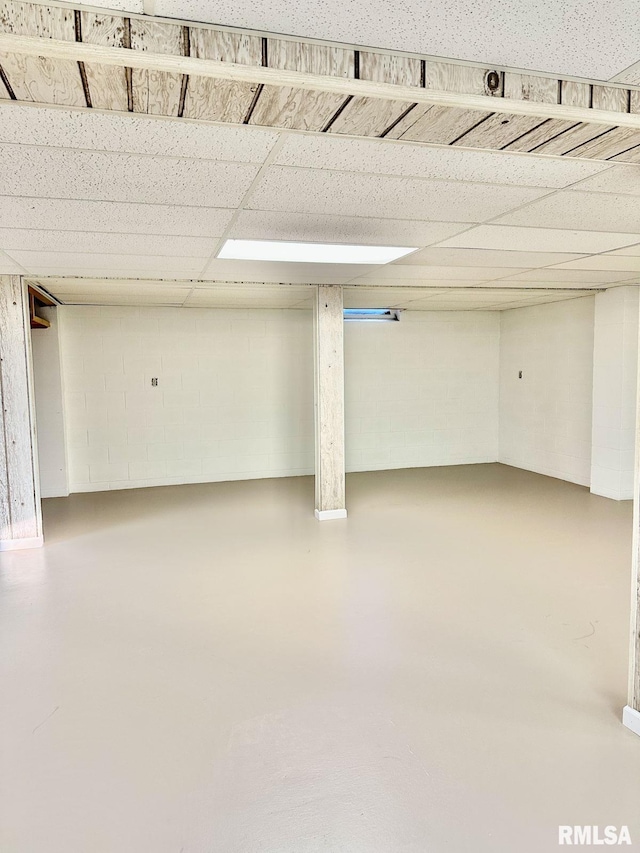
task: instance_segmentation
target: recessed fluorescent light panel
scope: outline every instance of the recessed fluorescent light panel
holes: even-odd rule
[[[416,247],[357,245],[279,241],[229,239],[224,244],[217,257],[223,259],[253,260],[308,263],[361,264],[385,264],[398,259],[412,252],[416,251]]]

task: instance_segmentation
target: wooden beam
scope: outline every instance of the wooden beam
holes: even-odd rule
[[[4,33],[0,33],[0,52],[29,57],[43,57],[53,61],[82,62],[159,72],[172,75],[185,74],[220,80],[312,90],[356,97],[388,99],[466,109],[554,119],[640,129],[640,113],[634,113],[528,100],[522,100],[440,90],[369,80],[335,77],[309,72],[243,65],[182,55],[164,54],[146,51]]]
[[[343,307],[343,288],[339,285],[317,285],[314,303],[315,396],[315,411],[316,427],[315,434],[316,456],[315,480],[316,490],[316,502],[315,515],[318,520],[346,518],[345,487],[344,389],[344,361],[343,346],[344,330]]]
[[[0,434],[2,438],[0,445],[0,551],[42,546],[42,527],[33,400],[33,386],[31,362],[31,346],[27,287],[19,276],[0,276]]]

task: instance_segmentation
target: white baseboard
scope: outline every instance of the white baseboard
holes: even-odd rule
[[[341,509],[327,510],[321,511],[317,509],[315,511],[315,516],[317,520],[321,521],[339,519],[343,519],[347,518],[347,509]]]
[[[625,706],[623,710],[623,724],[629,729],[637,735],[640,736],[640,711],[638,711],[629,706]]]
[[[0,540],[0,552],[5,551],[38,548],[43,546],[43,536],[38,537],[8,540]]]

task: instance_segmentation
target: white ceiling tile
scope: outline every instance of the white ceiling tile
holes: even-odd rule
[[[73,287],[62,282],[56,283],[47,281],[46,285],[48,290],[65,304],[84,304],[129,305],[141,304],[152,305],[182,305],[190,291],[190,286],[158,286],[151,283],[142,285],[130,282],[125,285],[115,285],[108,282],[99,282],[89,283],[84,287]]]
[[[572,252],[582,254],[602,252],[640,242],[640,233],[615,233],[575,230],[567,230],[556,228],[515,227],[504,225],[482,225],[441,242],[440,247],[495,249],[508,249],[513,251],[550,252]]]
[[[36,275],[70,275],[95,274],[99,271],[107,275],[121,275],[135,276],[143,273],[163,277],[189,278],[197,276],[207,262],[208,257],[197,258],[148,256],[53,252],[13,251],[8,255],[30,273]]]
[[[423,287],[432,290],[433,288],[468,287],[485,284],[485,279],[420,279],[404,277],[400,279],[386,278],[376,277],[375,273],[357,279],[353,279],[348,282],[351,285],[365,286],[373,288],[384,287],[402,288]]]
[[[609,253],[613,256],[622,256],[640,257],[640,243],[636,243],[636,244],[623,248],[618,249]]]
[[[352,173],[272,167],[260,179],[246,206],[251,209],[289,211],[293,212],[358,216],[364,213],[382,218],[461,222],[481,222],[540,197],[546,190],[537,189],[423,180]]]
[[[500,224],[521,225],[581,230],[621,232],[637,233],[640,229],[639,203],[637,198],[629,195],[564,191],[535,202],[519,210],[503,216],[498,220]]]
[[[398,220],[356,216],[322,215],[254,210],[241,210],[228,236],[233,238],[285,240],[407,246],[426,246],[461,232],[469,227],[467,223],[429,222],[402,219]]]
[[[234,207],[239,204],[257,173],[260,166],[254,164],[218,162],[209,160],[177,159],[106,152],[10,145],[0,145],[0,187],[3,195],[65,198],[157,204],[188,205],[198,207]]]
[[[350,2],[299,0],[295,3],[279,0],[259,4],[247,0],[155,0],[155,14],[320,39],[339,41],[479,62],[488,65],[502,65],[539,71],[606,80],[637,61],[640,38],[640,21],[634,14],[636,8],[632,0],[610,0],[605,4],[600,3],[567,5],[556,1],[494,3],[489,0],[459,0],[455,3],[426,3],[422,0],[406,0],[391,7],[386,0],[354,0]]]
[[[345,283],[353,278],[371,271],[374,267],[370,265],[348,264],[325,264],[230,260],[217,258],[212,260],[200,276],[204,280],[259,282],[324,283]]]
[[[349,308],[382,308],[403,307],[409,303],[424,296],[424,288],[418,287],[409,288],[389,287],[379,287],[345,286],[344,291],[344,307]],[[432,295],[446,293],[445,290],[429,291]]]
[[[600,255],[594,255],[558,265],[553,269],[564,270],[579,270],[592,271],[596,270],[624,272],[631,272],[640,273],[640,247],[636,256],[613,253],[608,253]]]
[[[288,135],[276,156],[275,163],[279,165],[329,170],[341,170],[445,180],[537,187],[561,188],[609,168],[609,164],[597,161],[526,157],[508,152],[466,150],[448,147],[441,148],[383,140],[347,139],[324,135]]]
[[[142,14],[144,11],[144,0],[92,0],[91,5],[92,7],[126,11],[136,14]],[[42,2],[42,0],[36,0],[36,2]]]
[[[432,247],[410,254],[394,263],[398,266],[414,265],[490,267],[523,268],[547,266],[577,259],[581,255],[567,253],[531,252],[514,251],[498,249],[493,250],[485,249],[465,249]]]
[[[278,132],[246,126],[218,126],[201,122],[174,121],[137,114],[124,115],[0,103],[0,142],[42,146],[46,146],[198,159],[261,163],[269,153],[278,138]]]
[[[566,281],[555,281],[544,279],[541,275],[538,280],[506,279],[491,282],[491,287],[502,288],[527,287],[533,290],[538,289],[561,290],[597,290],[609,287],[610,285],[594,283],[590,284],[583,281],[572,282]]]
[[[13,259],[8,256],[4,252],[0,251],[0,274],[20,274],[24,272],[24,269]]]
[[[216,248],[219,239],[215,238],[117,233],[23,229],[13,228],[0,228],[0,248],[10,252],[17,250],[30,252],[99,254],[171,256],[191,256],[208,258]]]
[[[606,170],[581,182],[575,189],[580,191],[614,193],[634,195],[640,195],[640,165],[633,165],[615,164],[612,168],[608,162]]]
[[[313,303],[313,290],[310,286],[272,285],[253,286],[245,282],[205,287],[198,286],[191,293],[185,303],[185,307],[246,307],[311,308]]]
[[[41,229],[121,233],[189,236],[221,238],[234,212],[228,209],[161,205],[135,204],[122,202],[84,201],[61,199],[21,198],[0,195],[0,221],[5,226],[22,229]]]
[[[586,285],[597,284],[604,284],[633,279],[633,273],[627,272],[591,269],[561,269],[556,267],[530,270],[517,275],[509,275],[509,279],[523,281],[544,281],[556,283],[574,283]]]
[[[396,279],[424,281],[469,280],[488,280],[507,276],[514,277],[523,272],[523,268],[484,267],[480,268],[467,266],[453,267],[445,267],[421,265],[402,265],[391,264],[379,267],[367,273],[366,278],[379,280]]]

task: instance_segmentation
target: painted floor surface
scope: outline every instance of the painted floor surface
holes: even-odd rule
[[[312,478],[225,483],[89,494],[44,501],[46,548],[0,555],[0,743],[0,849],[5,853],[421,853],[544,853],[558,849],[558,825],[626,825],[640,849],[640,740],[619,723],[626,697],[630,571],[631,506],[590,495],[580,487],[498,465],[350,474],[347,521],[315,522]]]

